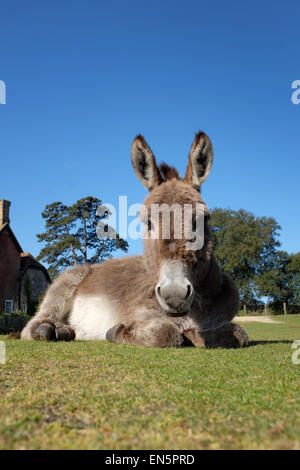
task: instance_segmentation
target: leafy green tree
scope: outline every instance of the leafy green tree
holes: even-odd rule
[[[242,209],[235,211],[229,209],[225,210],[216,207],[211,213],[211,219],[212,235],[215,246],[215,255],[218,262],[224,271],[230,274],[237,283],[240,289],[241,301],[246,302],[253,302],[258,296],[257,280],[266,270],[270,270],[274,263],[274,259],[277,249],[280,244],[278,238],[280,227],[274,218],[257,217],[253,214]]]
[[[101,239],[98,238],[96,229],[98,222],[102,221],[109,215],[108,210],[101,215],[97,214],[97,208],[101,204],[101,200],[90,196],[79,200],[71,206],[67,206],[60,202],[55,202],[46,206],[45,210],[42,212],[42,216],[45,220],[46,228],[45,232],[41,234],[37,234],[38,241],[45,244],[37,258],[49,264],[49,272],[52,277],[59,273],[62,269],[79,264],[92,264],[100,262],[105,259],[111,257],[113,252],[119,248],[127,253],[128,243],[116,234],[116,238],[112,238],[108,235]],[[108,233],[112,232],[108,229]]]
[[[282,312],[282,308],[284,301],[289,306],[300,304],[300,252],[293,254],[289,254],[283,251],[278,251],[273,260],[273,265],[262,273],[257,280],[259,294],[268,297],[275,312],[278,311]]]
[[[300,305],[300,252],[289,255],[289,262],[286,268],[287,272],[289,276],[289,280],[290,296],[288,302],[296,305]]]

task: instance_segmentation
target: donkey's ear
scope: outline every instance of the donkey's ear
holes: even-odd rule
[[[131,154],[132,163],[137,176],[146,188],[150,190],[159,185],[162,181],[159,171],[157,167],[155,158],[150,148],[147,144],[143,136],[139,135],[133,140]]]
[[[198,191],[202,184],[206,179],[210,173],[213,161],[213,151],[212,144],[208,136],[204,132],[199,131],[196,135],[190,151],[188,164],[186,173],[185,180],[194,186]]]

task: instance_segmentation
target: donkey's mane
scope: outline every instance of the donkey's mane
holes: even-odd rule
[[[163,162],[159,165],[159,172],[161,176],[163,181],[165,181],[169,180],[173,178],[178,179],[180,179],[180,176],[176,168],[172,166],[169,166],[167,163]]]

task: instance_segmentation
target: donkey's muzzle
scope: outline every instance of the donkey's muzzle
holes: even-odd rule
[[[177,315],[187,313],[191,305],[193,299],[194,293],[193,286],[186,278],[180,282],[169,281],[167,280],[160,281],[156,286],[155,290],[157,298],[159,302],[162,307],[168,314]]]

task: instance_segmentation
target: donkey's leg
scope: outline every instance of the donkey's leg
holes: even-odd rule
[[[191,329],[183,331],[183,335],[195,346],[205,348],[215,348],[219,347],[224,348],[235,348],[244,347],[248,346],[249,342],[248,336],[245,330],[242,326],[232,323],[228,323],[217,329],[208,331],[200,332],[195,329]]]
[[[70,326],[61,324],[71,308],[75,292],[77,287],[90,270],[89,266],[80,266],[67,271],[60,275],[49,288],[35,316],[30,320],[21,333],[21,339],[50,340],[70,340],[75,339],[75,332]]]
[[[107,340],[119,344],[128,344],[155,347],[178,347],[182,345],[183,339],[178,327],[170,321],[164,320],[159,318],[134,322],[130,325],[126,326],[123,324],[117,324],[107,332],[106,337]]]

